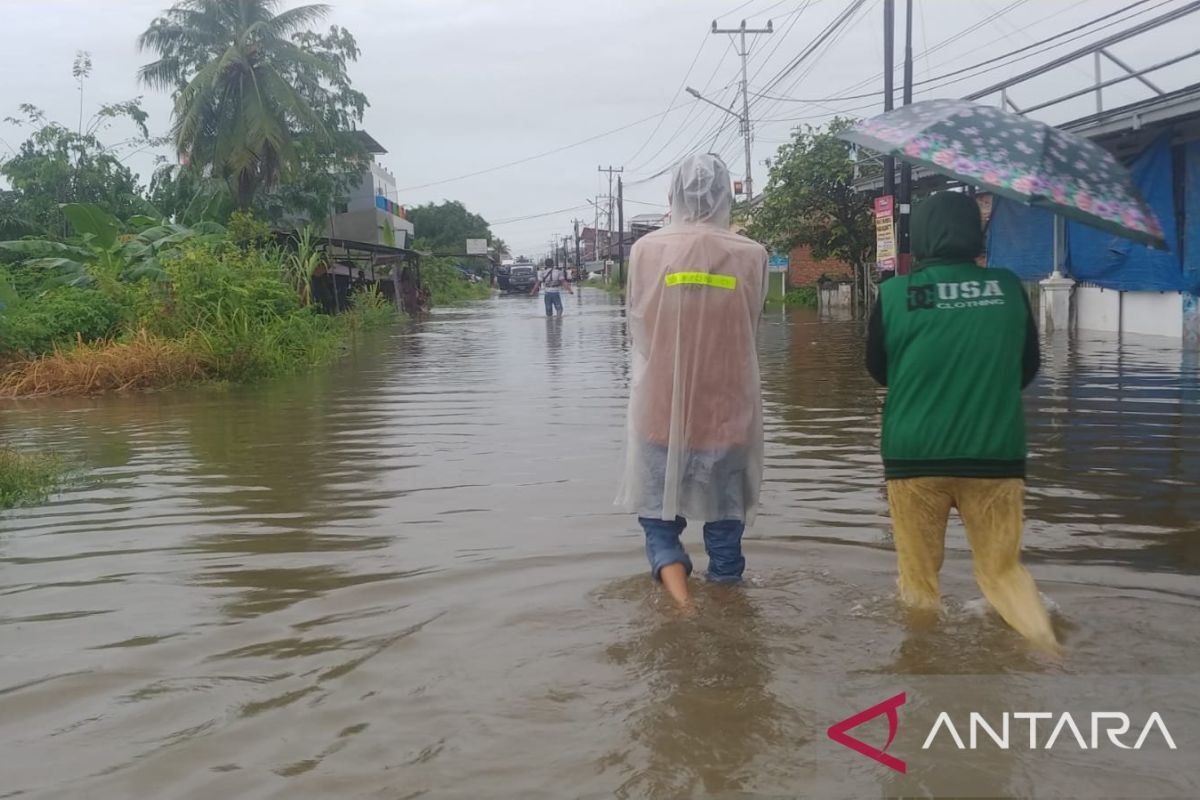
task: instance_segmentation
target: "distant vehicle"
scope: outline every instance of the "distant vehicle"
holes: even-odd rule
[[[529,293],[537,283],[537,272],[535,266],[532,262],[518,262],[510,265],[502,265],[497,274],[497,281],[502,293]]]

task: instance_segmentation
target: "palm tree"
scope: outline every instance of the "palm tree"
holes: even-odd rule
[[[258,190],[275,185],[295,160],[294,139],[298,136],[327,136],[318,112],[295,88],[298,74],[337,78],[338,65],[304,51],[289,38],[328,14],[326,5],[306,5],[277,13],[280,0],[181,0],[154,21],[138,40],[139,50],[157,51],[159,59],[140,68],[139,79],[149,87],[173,91],[174,105],[172,133],[180,159],[227,181],[241,209],[250,207]]]

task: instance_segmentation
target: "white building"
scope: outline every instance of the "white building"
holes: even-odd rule
[[[405,248],[411,248],[414,236],[414,225],[408,221],[404,207],[399,204],[395,177],[373,158],[387,152],[380,144],[365,132],[358,131],[372,159],[357,185],[350,191],[345,206],[332,216],[327,227],[328,237]]]

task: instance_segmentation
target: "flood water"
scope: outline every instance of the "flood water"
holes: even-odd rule
[[[736,589],[698,586],[699,615],[682,619],[650,585],[636,521],[614,509],[629,371],[621,307],[598,290],[566,297],[566,318],[546,321],[538,299],[502,298],[447,311],[364,342],[334,368],[276,384],[10,405],[0,418],[5,439],[70,455],[87,467],[71,487],[44,505],[0,517],[0,798],[863,797],[952,791],[959,796],[1198,796],[1197,741],[1177,722],[1178,752],[1148,747],[1131,769],[1078,748],[1051,762],[1020,751],[922,762],[921,737],[903,726],[898,744],[911,766],[905,777],[826,739],[826,728],[857,710],[945,675],[946,692],[1044,699],[1051,681],[1106,693],[1100,703],[1143,715],[1174,684],[1173,710],[1197,710],[1200,655],[1200,379],[1195,361],[1168,340],[1096,336],[1044,345],[1044,372],[1029,392],[1031,458],[1025,552],[1066,647],[1060,664],[1035,654],[980,606],[961,527],[952,522],[943,576],[947,612],[935,628],[913,627],[893,602],[894,572],[876,438],[882,397],[861,368],[861,325],[804,312],[769,312],[760,331],[768,447],[761,517],[747,539],[748,583]],[[688,531],[688,549],[704,563],[696,531]]]

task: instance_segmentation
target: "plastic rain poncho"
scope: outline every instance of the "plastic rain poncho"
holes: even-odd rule
[[[632,373],[626,466],[618,503],[639,516],[671,520],[678,516],[699,521],[741,520],[753,522],[761,481],[763,444],[761,393],[755,337],[767,287],[767,252],[762,246],[730,231],[732,192],[727,167],[714,155],[702,155],[687,158],[675,168],[670,189],[670,224],[639,239],[631,251],[626,306],[632,349]]]

